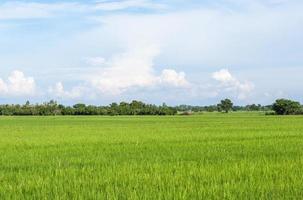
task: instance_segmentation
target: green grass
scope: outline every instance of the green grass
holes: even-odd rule
[[[183,199],[299,199],[303,197],[303,116],[290,116],[286,117],[272,116],[266,116],[261,113],[235,113],[233,114],[206,114],[190,116],[151,117],[0,117],[0,199]]]

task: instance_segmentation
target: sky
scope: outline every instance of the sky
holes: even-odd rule
[[[53,99],[64,104],[82,103],[104,105],[114,102],[137,100],[155,104],[165,103],[172,105],[186,104],[199,105],[215,104],[223,98],[229,98],[239,105],[255,103],[270,104],[277,98],[289,98],[303,102],[303,0],[297,0],[113,0],[60,0],[35,0],[13,1],[0,0],[0,104],[9,103],[23,103],[28,100],[34,103],[40,103]]]

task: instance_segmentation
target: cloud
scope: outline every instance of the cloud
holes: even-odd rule
[[[111,11],[124,10],[130,8],[153,9],[162,9],[166,7],[163,4],[155,3],[148,0],[126,0],[122,1],[102,1],[91,3],[69,2],[46,3],[32,2],[13,1],[9,2],[0,3],[0,20],[23,19],[32,19],[47,18],[54,17],[62,15],[66,15],[68,13],[93,13],[97,11]]]
[[[187,81],[185,76],[186,76],[184,72],[179,72],[179,73],[172,69],[164,69],[162,72],[160,77],[159,78],[161,83],[162,83],[174,86],[175,87],[185,87],[190,86],[190,83]]]
[[[105,64],[106,61],[105,58],[101,57],[87,57],[89,58],[85,58],[86,63],[92,66],[103,66],[101,65]]]
[[[88,5],[86,5],[78,3],[44,3],[30,2],[26,3],[19,1],[11,1],[13,2],[0,3],[0,20],[21,19],[27,19],[46,18],[53,17],[59,14],[63,14],[69,12],[79,12],[88,11],[90,10]]]
[[[110,94],[119,94],[123,92],[132,87],[139,86],[144,87],[152,85],[155,81],[152,70],[153,64],[153,58],[159,53],[155,47],[147,47],[139,50],[129,50],[128,52],[116,55],[111,58],[107,63],[107,67],[103,69],[100,69],[98,73],[90,77],[91,82],[94,87],[103,93]]]
[[[234,78],[227,69],[221,69],[220,71],[214,72],[212,76],[215,80],[225,83],[229,82],[233,82],[234,80]]]
[[[95,9],[98,10],[111,11],[122,10],[130,8],[136,8],[155,9],[161,9],[166,7],[163,4],[155,3],[151,1],[147,0],[124,0],[122,1],[105,1],[97,2],[96,6],[95,4]]]
[[[252,66],[269,65],[281,66],[282,61],[288,60],[290,56],[296,56],[285,49],[295,49],[293,47],[299,46],[300,35],[303,31],[301,24],[302,13],[301,10],[302,6],[295,6],[291,4],[287,4],[287,6],[267,7],[262,3],[258,2],[258,6],[248,6],[250,9],[228,9],[223,7],[203,8],[199,7],[189,10],[180,10],[172,12],[143,14],[119,13],[98,17],[101,23],[98,37],[115,41],[122,45],[127,42],[131,44],[142,40],[148,43],[155,43],[161,46],[162,60],[173,65],[201,66],[201,68],[207,68],[210,66],[217,66],[228,65],[237,66],[242,65],[250,67]],[[270,53],[268,49],[276,49]],[[244,5],[251,5],[248,1]],[[281,57],[284,54],[289,56]]]
[[[220,82],[220,89],[225,91],[229,93],[236,93],[238,99],[243,99],[247,98],[254,89],[254,85],[252,82],[246,81],[242,82],[240,81],[236,78],[226,69],[222,69],[212,74],[212,78],[217,81]]]
[[[160,75],[156,75],[154,68],[154,58],[159,54],[159,49],[155,46],[146,46],[136,49],[132,49],[124,53],[113,56],[110,60],[106,62],[106,67],[101,69],[95,74],[90,76],[89,79],[91,85],[99,91],[105,94],[118,95],[130,89],[135,88],[141,88],[154,87],[164,85],[175,87],[184,87],[189,85],[188,81],[186,80],[184,71],[179,73],[172,69],[164,69]]]
[[[56,98],[69,99],[77,99],[83,97],[85,91],[85,87],[77,86],[72,88],[70,91],[66,91],[64,88],[63,84],[61,82],[57,82],[55,85],[50,87],[48,91],[50,95]]]
[[[165,91],[165,95],[174,97],[174,91],[170,87],[185,87],[187,82],[200,94],[204,96],[217,96],[231,94],[241,99],[246,98],[254,92],[254,83],[258,84],[258,99],[263,99],[263,92],[273,93],[281,78],[268,81],[268,77],[262,74],[276,74],[278,67],[286,70],[278,75],[283,78],[283,91],[291,90],[299,96],[302,92],[294,85],[302,85],[299,77],[294,80],[294,74],[290,69],[297,65],[301,71],[302,43],[301,36],[303,32],[302,25],[302,1],[270,0],[224,0],[222,1],[212,1],[208,4],[195,0],[197,6],[191,7],[193,1],[185,2],[183,7],[174,7],[173,3],[167,3],[176,9],[168,9],[163,12],[146,12],[147,4],[154,1],[106,1],[91,3],[54,3],[50,4],[17,2],[0,4],[0,18],[7,19],[17,19],[47,17],[51,17],[69,10],[79,10],[84,9],[87,13],[77,16],[76,20],[88,22],[75,26],[71,23],[76,19],[68,14],[56,28],[48,29],[49,23],[58,25],[51,19],[43,22],[43,32],[37,31],[41,21],[33,23],[35,27],[33,31],[26,26],[21,26],[12,34],[8,31],[2,33],[3,47],[5,53],[1,59],[2,64],[10,66],[18,66],[23,63],[23,69],[31,68],[37,77],[43,77],[46,85],[54,79],[62,81],[65,87],[53,87],[57,94],[71,97],[72,90],[65,84],[69,81],[83,81],[90,87],[103,94],[118,94],[122,98],[128,95],[127,91],[137,88],[142,88],[133,95],[151,95],[149,88],[169,86]],[[248,74],[253,83],[235,78],[227,69],[227,73],[219,73],[212,80],[207,74],[218,66],[233,66],[232,70],[242,75]],[[89,69],[76,59],[96,55],[101,55],[105,57],[93,57],[87,58],[86,62],[95,67]],[[80,70],[66,70],[67,67],[82,69]],[[92,16],[100,21],[90,21]],[[265,73],[259,72],[266,69],[270,69]],[[201,97],[193,97],[192,99],[204,99]],[[174,66],[176,70],[165,67]],[[41,45],[41,38],[46,42]],[[62,73],[63,68],[69,73]],[[108,10],[119,12],[102,12]],[[96,67],[100,69],[91,73]],[[44,77],[46,69],[48,78]],[[99,4],[99,10],[94,9]],[[55,36],[69,36],[63,38]],[[207,88],[202,86],[210,84]],[[39,69],[43,66],[45,70]],[[186,71],[186,75],[181,71]]]
[[[36,86],[34,78],[30,77],[26,77],[23,72],[16,70],[12,72],[8,78],[7,81],[2,81],[4,80],[0,79],[0,95],[3,96],[31,96],[35,95],[36,91]]]
[[[161,13],[135,14],[116,13],[99,18],[101,25],[97,36],[109,40],[117,41],[121,46],[125,45],[130,49],[135,48],[139,43],[148,46],[155,43],[159,48],[159,56],[154,58],[154,63],[167,63],[172,66],[185,67],[191,83],[197,83],[193,86],[195,95],[203,93],[203,97],[218,97],[231,95],[240,101],[257,101],[263,98],[256,95],[262,88],[258,86],[258,92],[254,90],[255,84],[263,80],[257,76],[260,70],[268,67],[279,68],[291,65],[300,58],[300,51],[302,44],[300,36],[303,31],[301,24],[302,14],[302,2],[295,3],[272,1],[246,1],[230,0],[228,5],[223,3],[213,7],[202,6],[192,9]],[[255,75],[253,82],[235,78],[228,70],[218,73],[217,77],[212,77],[217,83],[210,80],[208,82],[203,80],[209,78],[206,73],[216,67],[224,65],[233,66],[232,70],[237,70],[237,73],[246,74],[250,76]],[[263,82],[270,84],[271,88],[276,87],[265,78]],[[167,90],[167,95],[175,95],[171,90]],[[211,84],[206,88],[198,85]],[[201,98],[194,96],[193,99]]]

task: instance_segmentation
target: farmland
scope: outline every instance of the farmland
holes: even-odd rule
[[[297,199],[303,196],[303,116],[266,116],[262,113],[233,113],[229,114],[205,113],[200,115],[184,116],[158,116],[130,117],[126,116],[104,117],[97,116],[83,117],[78,116],[66,117],[0,117],[0,199]]]

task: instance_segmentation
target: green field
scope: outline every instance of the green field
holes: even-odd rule
[[[303,195],[303,116],[266,116],[261,113],[235,113],[231,114],[207,114],[188,116],[179,116],[159,117],[155,116],[141,117],[0,117],[0,199],[301,199]]]

